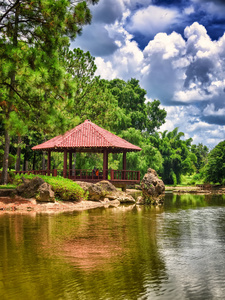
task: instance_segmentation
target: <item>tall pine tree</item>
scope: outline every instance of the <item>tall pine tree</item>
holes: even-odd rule
[[[73,39],[81,32],[82,26],[91,22],[91,14],[88,7],[88,3],[96,4],[99,0],[84,1],[74,0],[70,1],[66,0],[19,0],[9,1],[5,0],[1,1],[0,22],[0,112],[4,126],[5,143],[2,176],[2,184],[7,184],[7,175],[9,151],[10,139],[10,132],[15,116],[25,123],[30,122],[41,122],[46,120],[50,114],[58,112],[55,107],[56,95],[58,95],[58,99],[64,102],[73,94],[72,90],[65,93],[66,88],[65,71],[59,61],[59,54],[58,49],[69,44],[69,38]]]

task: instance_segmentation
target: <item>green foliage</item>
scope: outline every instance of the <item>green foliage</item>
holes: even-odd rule
[[[9,168],[14,168],[15,164],[16,158],[15,156],[9,153],[8,164]],[[4,164],[3,163],[4,151],[3,149],[0,149],[0,165]]]
[[[10,183],[6,185],[0,185],[0,189],[15,189],[16,187],[16,185]]]
[[[163,166],[159,173],[163,180],[167,184],[171,184],[175,185],[181,183],[181,175],[190,173],[194,172],[194,163],[196,159],[195,155],[190,151],[191,139],[183,140],[184,132],[178,132],[178,128],[176,128],[170,132],[165,131],[161,133],[155,133],[154,135],[150,136],[150,140],[153,144],[159,151],[162,157],[163,161]]]
[[[151,102],[147,102],[146,106],[147,110],[147,115],[148,121],[146,127],[148,133],[153,133],[158,129],[159,129],[161,125],[165,123],[165,119],[167,114],[165,110],[166,109],[160,109],[160,102],[159,100],[155,100]]]
[[[195,167],[198,173],[203,166],[207,163],[207,158],[209,150],[207,147],[200,143],[201,144],[195,145],[191,145],[191,151],[196,157],[196,161],[194,163]]]
[[[133,144],[134,144],[142,148],[142,152],[133,152],[127,153],[127,169],[130,170],[140,170],[141,176],[142,177],[143,177],[149,167],[153,168],[154,169],[158,172],[163,169],[162,168],[163,160],[161,155],[157,148],[153,146],[147,136],[146,136],[139,130],[137,130],[133,128],[129,128],[128,130],[124,131],[121,132],[121,137]],[[122,168],[122,156],[121,154],[119,159],[120,163],[120,168]]]
[[[225,176],[225,141],[221,141],[209,154],[208,159],[208,163],[206,166],[205,170],[206,174],[205,179],[206,182],[210,182],[217,183],[217,182],[221,184],[224,182]]]
[[[82,26],[91,22],[91,14],[86,1],[67,1],[61,0],[55,1],[51,0],[43,1],[35,0],[31,2],[20,0],[10,2],[3,0],[1,4],[0,26],[1,30],[0,37],[0,114],[5,133],[5,139],[2,180],[5,184],[7,180],[8,159],[10,140],[10,134],[16,133],[22,137],[25,127],[41,130],[45,133],[52,131],[52,124],[57,123],[59,129],[63,130],[63,125],[68,118],[62,117],[62,113],[67,106],[69,99],[74,97],[72,75],[67,72],[60,59],[61,49],[68,49],[69,42],[69,38],[74,39],[77,34],[81,33]],[[87,1],[93,4],[98,3],[98,0]],[[16,119],[19,121],[17,125]]]
[[[174,171],[172,169],[171,172],[171,176],[173,181],[173,185],[176,186],[177,184],[177,177]]]
[[[164,109],[160,109],[159,106],[160,102],[157,100],[155,100],[146,104],[146,91],[140,87],[139,82],[137,79],[132,78],[126,82],[120,79],[115,79],[107,83],[112,94],[116,98],[118,102],[118,107],[121,109],[116,113],[118,113],[118,117],[114,125],[114,129],[117,134],[124,130],[126,130],[131,127],[137,130],[146,131],[149,133],[153,132],[161,126],[165,122],[166,112]]]
[[[14,185],[18,185],[22,184],[22,180],[21,178],[23,177],[27,179],[31,179],[37,176],[40,177],[46,182],[51,185],[52,189],[55,193],[55,197],[65,201],[78,201],[85,200],[87,199],[87,195],[81,187],[76,183],[69,179],[57,176],[57,177],[39,175],[27,174],[19,175],[17,174],[14,180]]]

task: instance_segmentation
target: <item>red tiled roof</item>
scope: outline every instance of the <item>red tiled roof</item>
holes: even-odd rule
[[[62,135],[57,136],[39,145],[33,147],[32,150],[61,150],[65,148],[69,149],[80,148],[78,149],[93,148],[97,149],[110,148],[114,152],[119,152],[123,150],[132,151],[141,151],[141,148],[132,144],[121,138],[100,127],[88,120],[85,120],[85,122],[79,125]]]

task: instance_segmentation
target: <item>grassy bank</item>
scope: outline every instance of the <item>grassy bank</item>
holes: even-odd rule
[[[29,174],[31,175],[24,174],[22,175],[16,175],[16,176],[13,183],[17,186],[23,183],[22,178],[22,177],[26,179],[31,179],[37,176],[41,178],[51,186],[57,200],[72,201],[78,201],[85,200],[87,199],[87,195],[81,187],[76,183],[69,179],[57,176],[58,177],[47,176],[41,175],[37,175]]]

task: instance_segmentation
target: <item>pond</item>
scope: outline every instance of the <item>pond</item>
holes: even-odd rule
[[[225,289],[225,196],[190,195],[180,195],[166,194],[164,207],[140,206],[121,206],[117,208],[97,209],[81,212],[50,214],[29,212],[25,214],[0,212],[0,300],[79,299],[83,300],[102,299],[180,299],[224,299]]]

